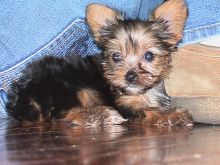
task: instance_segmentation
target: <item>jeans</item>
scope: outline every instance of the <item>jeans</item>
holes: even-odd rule
[[[100,53],[90,34],[87,26],[84,21],[85,13],[85,7],[90,3],[101,3],[117,9],[123,13],[125,13],[127,17],[135,19],[138,18],[143,19],[147,19],[155,7],[160,4],[163,0],[110,0],[68,0],[56,1],[52,0],[24,1],[18,1],[8,0],[1,2],[0,17],[0,100],[0,117],[7,117],[5,106],[7,99],[7,92],[10,87],[11,82],[19,78],[22,70],[30,62],[38,59],[45,55],[52,54],[55,56],[64,56],[70,53],[75,53],[84,56],[96,54]],[[212,0],[212,2],[208,0],[199,1],[197,0],[188,0],[189,16],[184,33],[184,37],[180,45],[183,45],[200,41],[210,36],[220,34],[220,0]]]

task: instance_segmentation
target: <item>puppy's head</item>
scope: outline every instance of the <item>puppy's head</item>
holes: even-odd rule
[[[103,64],[105,79],[113,86],[121,89],[129,94],[136,94],[141,93],[147,89],[151,88],[155,84],[167,76],[171,69],[171,53],[175,50],[177,42],[181,40],[184,26],[187,16],[187,9],[184,0],[168,0],[156,9],[153,13],[151,19],[146,21],[132,20],[127,20],[118,12],[106,6],[97,4],[91,4],[88,6],[86,16],[87,22],[90,27],[96,42],[104,51],[104,59]]]

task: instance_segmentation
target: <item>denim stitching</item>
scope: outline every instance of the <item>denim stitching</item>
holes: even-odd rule
[[[197,30],[204,29],[216,28],[216,27],[220,26],[220,23],[217,23],[209,25],[201,26],[197,28],[186,30],[184,31],[187,32],[191,33]]]

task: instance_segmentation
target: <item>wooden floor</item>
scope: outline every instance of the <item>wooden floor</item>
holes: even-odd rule
[[[23,127],[12,124],[1,119],[0,124],[0,165],[50,165],[71,164],[69,165],[84,164],[106,165],[111,164],[118,165],[123,164],[127,165],[131,164],[158,165],[214,165],[220,164],[220,126],[195,125],[194,127],[161,127],[141,125],[110,126],[94,128],[71,127],[71,126],[60,123],[50,124],[43,126],[35,126]]]

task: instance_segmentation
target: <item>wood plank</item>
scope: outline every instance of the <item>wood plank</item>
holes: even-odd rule
[[[91,128],[77,127],[72,127],[63,123],[55,123],[42,126],[38,126],[22,127],[18,125],[5,127],[0,126],[0,159],[3,165],[45,165],[76,164],[93,164],[98,165],[107,164],[147,164],[151,165],[168,164],[188,164],[192,165],[201,164],[218,164],[219,160],[218,156],[220,152],[220,141],[218,140],[220,135],[220,126],[196,125],[193,127],[178,127],[139,125],[121,125]]]

